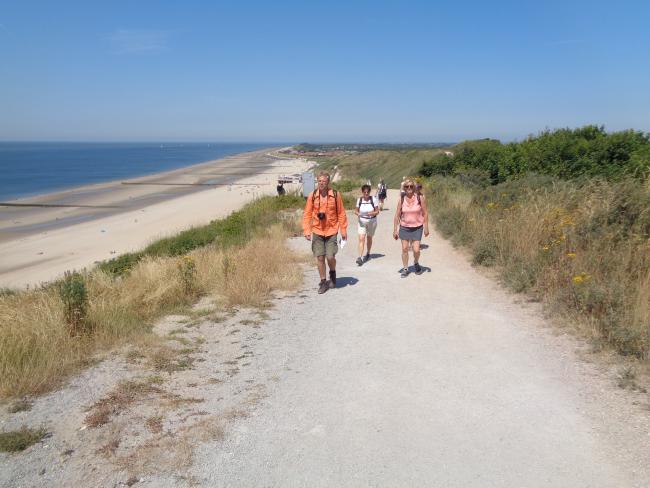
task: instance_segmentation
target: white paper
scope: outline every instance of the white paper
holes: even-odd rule
[[[342,238],[341,238],[339,242],[341,250],[346,246],[347,242],[347,240],[346,240]]]

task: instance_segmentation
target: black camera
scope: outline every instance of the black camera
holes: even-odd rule
[[[324,220],[326,217],[325,213],[323,212],[318,212],[317,215],[319,220]]]

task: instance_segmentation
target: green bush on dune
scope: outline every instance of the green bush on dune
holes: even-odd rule
[[[488,139],[464,142],[453,147],[451,151],[453,155],[442,153],[436,155],[422,165],[418,173],[424,176],[438,175],[443,176],[460,175],[468,171],[480,171],[493,184],[501,183],[509,179],[531,172],[548,175],[563,179],[569,179],[581,177],[603,177],[609,179],[618,179],[627,175],[637,178],[643,178],[647,175],[650,164],[650,136],[638,131],[628,130],[608,134],[602,126],[589,125],[578,129],[570,129],[546,130],[521,142],[503,144],[497,140]]]

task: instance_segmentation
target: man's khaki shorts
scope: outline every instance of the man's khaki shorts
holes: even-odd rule
[[[312,250],[314,257],[326,256],[330,258],[335,256],[338,250],[337,239],[337,234],[329,236],[323,236],[316,234],[312,234]]]

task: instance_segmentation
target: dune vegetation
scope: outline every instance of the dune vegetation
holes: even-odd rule
[[[45,392],[57,386],[71,374],[91,362],[97,353],[139,340],[151,334],[152,326],[156,319],[172,312],[186,311],[201,297],[210,297],[223,308],[236,305],[264,306],[273,290],[296,288],[302,280],[300,267],[291,265],[300,259],[285,246],[285,237],[299,232],[294,211],[302,207],[304,200],[298,196],[267,197],[256,200],[228,217],[154,243],[141,252],[125,255],[87,271],[68,273],[64,279],[38,288],[24,291],[3,290],[0,299],[0,399]]]
[[[375,188],[381,178],[384,178],[387,187],[397,187],[402,180],[403,176],[415,174],[423,165],[439,154],[444,154],[442,149],[434,148],[432,149],[383,150],[365,151],[351,154],[347,153],[339,156],[317,157],[322,169],[326,169],[333,173],[335,168],[348,180],[363,182],[370,180]]]
[[[589,334],[597,348],[609,344],[621,353],[647,359],[650,355],[650,193],[648,174],[650,167],[650,140],[647,135],[632,130],[608,134],[602,127],[588,126],[573,130],[546,131],[519,143],[502,144],[494,140],[470,141],[452,148],[453,156],[440,155],[423,164],[419,172],[427,183],[432,217],[439,231],[456,244],[471,249],[475,265],[496,266],[503,283],[518,292],[526,292],[543,301],[560,315],[567,316]]]

